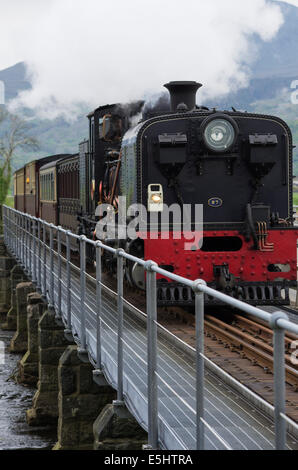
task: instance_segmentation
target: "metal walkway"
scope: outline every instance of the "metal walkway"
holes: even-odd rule
[[[91,362],[98,369],[98,357],[100,348],[100,365],[108,382],[119,391],[119,298],[123,305],[123,322],[121,326],[123,362],[123,388],[122,399],[143,428],[150,431],[150,401],[148,397],[151,393],[147,385],[150,372],[150,361],[148,355],[148,318],[125,300],[118,285],[118,294],[101,283],[101,277],[96,280],[87,274],[83,264],[83,277],[82,273],[82,257],[85,253],[81,246],[81,269],[66,260],[61,253],[61,243],[58,244],[58,250],[54,252],[53,235],[52,231],[50,247],[37,236],[36,228],[27,227],[22,230],[21,239],[10,241],[9,245],[12,250],[26,260],[26,267],[41,287],[46,286],[47,292],[43,292],[54,305],[58,317],[61,317],[67,329],[71,325],[72,333],[80,346],[84,342]],[[160,448],[175,450],[196,449],[198,445],[197,408],[197,366],[191,354],[176,342],[172,342],[164,333],[162,327],[157,328],[157,345],[158,349],[156,374],[158,403],[158,443]],[[204,416],[200,419],[204,429],[204,449],[214,449],[273,450],[276,446],[276,434],[273,420],[230,387],[205,366],[204,381]],[[286,448],[298,450],[298,441],[287,434]],[[6,241],[8,232],[13,235],[14,231],[9,225],[6,229]],[[101,290],[100,309],[98,302],[98,286]],[[100,316],[100,346],[98,340],[98,324]]]
[[[243,450],[274,450],[274,422],[240,396],[212,373],[206,371],[205,378],[205,449],[210,450],[224,449]],[[169,342],[165,342],[164,335],[158,334],[158,379],[160,443],[162,448],[175,450],[196,449],[195,391],[196,377],[195,364],[191,356]],[[124,376],[123,391],[127,406],[144,429],[148,430],[147,355],[146,315],[142,316],[132,312],[133,306],[124,306],[123,344]],[[117,306],[117,293],[103,285],[101,317],[102,363],[105,376],[110,384],[117,390],[117,343],[118,339]],[[96,279],[87,275],[85,306],[87,339],[87,344],[91,362],[96,365]],[[72,325],[76,338],[80,337],[81,300],[80,269],[72,264],[71,275],[71,301]],[[55,308],[58,312],[58,269],[57,252],[54,257]],[[61,312],[66,325],[67,297],[66,285],[63,280]],[[288,436],[287,448],[298,450],[298,441]],[[62,279],[66,279],[66,264],[62,263]],[[47,265],[47,278],[49,281],[51,272]],[[47,246],[47,260],[50,255],[50,250]],[[43,270],[41,276],[43,282]]]

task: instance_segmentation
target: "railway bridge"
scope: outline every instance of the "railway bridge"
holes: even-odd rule
[[[32,407],[27,413],[28,424],[58,423],[58,440],[55,449],[167,449],[171,450],[212,449],[246,449],[251,450],[298,449],[298,427],[296,422],[286,414],[285,379],[286,374],[284,333],[298,335],[298,323],[291,322],[284,311],[268,312],[227,296],[208,287],[203,280],[192,281],[163,270],[152,261],[135,258],[121,249],[116,250],[97,241],[90,240],[8,207],[3,206],[4,242],[8,254],[0,259],[2,271],[12,284],[12,306],[6,322],[17,329],[11,345],[13,351],[26,353],[20,362],[19,379],[38,384]],[[264,323],[274,331],[274,405],[270,404],[249,388],[238,381],[208,358],[204,351],[204,294],[210,295]],[[157,273],[192,288],[195,294],[195,347],[190,346],[159,323],[156,294],[156,277]],[[144,311],[126,297],[123,273],[125,259],[136,262],[146,270],[146,307]],[[117,289],[105,284],[102,265],[102,250],[109,250],[117,259]],[[96,255],[96,275],[92,277],[86,266],[86,244],[93,245]],[[77,262],[72,258],[71,247],[75,242],[78,246],[79,256]]]

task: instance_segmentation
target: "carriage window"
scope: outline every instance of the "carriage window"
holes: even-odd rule
[[[51,173],[51,200],[54,200],[54,175],[55,174]]]
[[[45,201],[53,201],[55,198],[54,177],[54,173],[47,173],[49,174],[45,174],[41,175],[40,179],[41,193],[41,199]]]

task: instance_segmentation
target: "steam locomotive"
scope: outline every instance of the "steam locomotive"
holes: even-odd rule
[[[106,242],[114,247],[121,247],[135,256],[156,261],[164,269],[190,279],[202,278],[213,288],[255,305],[289,304],[289,288],[297,283],[297,258],[296,247],[297,231],[294,226],[292,192],[292,134],[286,123],[277,117],[236,111],[220,111],[196,105],[196,92],[202,85],[196,82],[180,81],[165,84],[171,98],[163,106],[147,107],[141,102],[125,105],[113,104],[99,107],[89,114],[89,139],[80,143],[78,154],[53,156],[30,163],[15,173],[15,208],[89,237],[96,237],[97,207],[108,203],[117,214],[120,196],[125,196],[127,205],[141,204],[148,210],[141,217],[142,227],[137,238],[104,237]],[[158,305],[192,305],[195,300],[189,288],[158,277]],[[192,232],[200,234],[186,252],[185,248],[186,236],[182,233],[181,226],[170,214],[166,228],[162,215],[165,208],[174,205],[190,205],[189,226]],[[125,278],[131,285],[143,289],[145,273],[131,261],[125,264]],[[198,230],[194,207],[198,204],[203,205],[203,225]],[[116,260],[105,252],[104,258],[106,269],[114,272]],[[91,262],[95,255],[89,250],[88,258]],[[217,303],[212,297],[207,297],[207,303]]]

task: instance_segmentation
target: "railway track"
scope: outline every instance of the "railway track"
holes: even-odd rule
[[[273,354],[272,333],[270,329],[248,319],[239,317],[241,315],[235,315],[235,320],[231,325],[208,314],[205,321],[206,335],[212,335],[218,341],[223,343],[232,350],[238,350],[241,356],[247,358],[257,365],[263,367],[266,372],[273,372]],[[286,371],[286,382],[294,387],[296,392],[298,389],[298,371],[293,366],[291,359],[290,348],[293,341],[297,339],[296,337],[289,338],[289,336],[285,338],[286,355],[285,353]]]
[[[273,344],[272,331],[266,326],[235,313],[224,311],[219,315],[205,314],[205,355],[233,377],[270,403],[274,404],[273,363]],[[159,312],[159,322],[179,338],[191,346],[195,348],[195,338],[194,317],[186,311]],[[296,336],[288,334],[285,338],[286,362],[286,412],[294,421],[298,422],[298,374],[297,367],[290,362],[290,348],[292,341],[297,340]]]
[[[258,323],[237,314],[231,325],[211,315],[207,315],[205,321],[206,336],[211,335],[218,341],[223,343],[232,350],[238,350],[241,356],[247,358],[257,365],[263,367],[266,372],[273,372],[273,343],[272,330]],[[298,338],[289,334],[285,339],[286,382],[294,387],[296,392],[298,389],[298,372],[291,362],[291,343]]]

